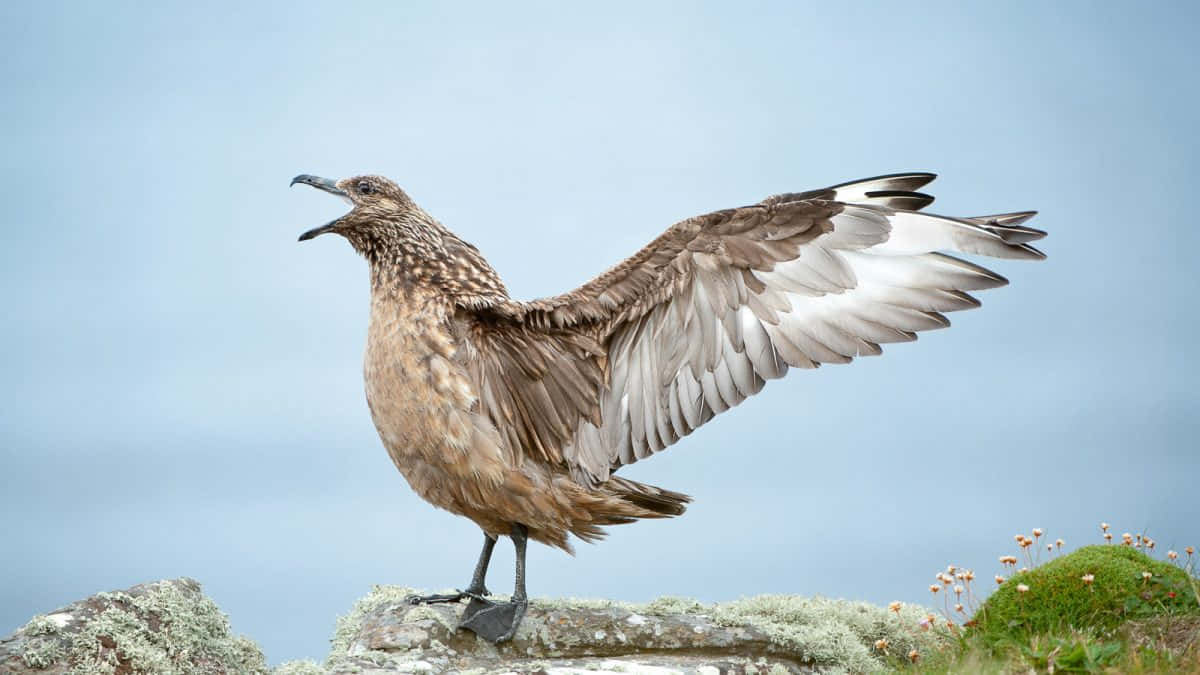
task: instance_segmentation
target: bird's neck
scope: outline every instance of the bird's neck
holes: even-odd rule
[[[363,253],[369,264],[372,295],[405,299],[417,294],[427,294],[436,290],[433,280],[434,271],[428,254],[400,248],[394,249],[374,250],[369,253]]]
[[[503,303],[508,300],[508,293],[499,276],[476,249],[448,232],[446,238],[435,247],[410,246],[376,247],[362,252],[370,264],[372,296],[391,297],[401,302],[408,302],[414,298],[438,298],[450,306],[478,309]]]

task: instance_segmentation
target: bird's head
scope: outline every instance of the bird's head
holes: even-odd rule
[[[382,250],[429,240],[436,237],[437,224],[417,206],[402,189],[383,176],[366,175],[336,180],[305,174],[292,178],[291,185],[302,183],[342,198],[353,207],[348,213],[321,226],[309,230],[300,235],[299,240],[305,241],[326,233],[337,233],[348,239],[355,248],[369,257],[374,253]]]
[[[348,213],[323,225],[304,232],[298,240],[305,241],[330,232],[342,235],[367,259],[372,271],[372,288],[387,288],[397,282],[433,285],[447,297],[458,298],[460,303],[475,306],[503,302],[508,296],[501,279],[477,250],[445,228],[418,206],[393,182],[380,176],[358,176],[337,181],[304,174],[295,177],[290,184],[302,183],[342,198],[353,206]]]

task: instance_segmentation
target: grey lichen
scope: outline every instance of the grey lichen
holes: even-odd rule
[[[440,624],[450,632],[457,630],[457,624],[447,618],[445,614],[440,612],[435,611],[428,606],[422,605],[411,607],[404,615],[405,622],[414,622],[426,620],[436,622]]]
[[[272,670],[272,675],[328,675],[329,671],[325,667],[310,660],[304,660],[302,661],[292,661],[283,663]]]
[[[28,641],[24,647],[21,655],[24,662],[29,668],[44,669],[56,664],[65,654],[65,650],[57,639],[40,637]]]
[[[693,598],[673,596],[662,596],[639,608],[642,613],[653,615],[662,616],[681,614],[695,614],[704,613],[706,607]]]
[[[45,615],[36,615],[20,630],[30,636],[50,635],[58,632],[60,625],[58,622]]]
[[[28,668],[44,669],[56,666],[55,672],[68,672],[78,675],[100,675],[108,673],[217,673],[234,672],[255,675],[268,673],[261,651],[251,640],[231,635],[227,617],[201,592],[198,583],[182,579],[138,586],[126,592],[101,593],[48,616],[36,616],[21,629],[20,657]]]
[[[879,639],[886,639],[892,650],[904,653],[914,648],[920,653],[929,653],[946,645],[951,638],[945,630],[935,629],[924,631],[916,628],[929,611],[924,608],[906,605],[897,612],[866,603],[830,599],[775,595],[765,595],[712,606],[712,617],[716,623],[728,626],[751,625],[765,633],[773,642],[803,656],[813,664],[858,672],[871,672],[884,668],[884,663],[872,650],[871,646]]]
[[[265,663],[258,648],[249,640],[230,636],[228,620],[212,601],[200,594],[186,592],[174,583],[159,582],[146,593],[134,596],[122,592],[101,594],[96,597],[111,604],[73,636],[70,657],[77,673],[115,673],[120,666],[125,671],[150,673],[173,672],[195,668],[197,664],[237,664],[240,673],[267,673]]]
[[[361,629],[364,617],[385,605],[407,605],[407,598],[416,593],[415,589],[396,586],[374,585],[370,593],[356,601],[348,613],[337,618],[329,656],[326,663],[332,665],[349,651],[352,642]],[[381,654],[385,659],[387,654]]]
[[[29,638],[21,651],[21,658],[29,668],[44,669],[58,662],[66,654],[61,642],[56,635],[59,630],[59,623],[44,615],[36,615],[20,630]]]
[[[532,598],[531,604],[549,609],[571,610],[576,609],[606,609],[612,607],[633,607],[631,605],[617,601],[601,599],[566,597],[561,598]]]

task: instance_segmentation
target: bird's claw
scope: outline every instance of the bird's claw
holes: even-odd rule
[[[410,605],[433,604],[442,604],[455,603],[467,598],[484,602],[488,602],[487,597],[491,592],[485,587],[478,589],[469,587],[465,590],[457,590],[451,594],[410,595],[406,596],[405,602]]]
[[[410,605],[434,604],[455,603],[468,596],[468,592],[458,591],[451,594],[410,595],[405,598],[405,602]]]

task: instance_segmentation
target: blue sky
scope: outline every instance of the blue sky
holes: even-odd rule
[[[561,293],[633,252],[677,219],[782,193],[903,169],[937,171],[935,211],[961,215],[1038,208],[1049,260],[993,264],[1013,284],[982,295],[984,308],[951,316],[955,326],[851,365],[797,373],[626,475],[696,496],[686,517],[622,527],[573,558],[539,546],[530,550],[530,593],[644,600],[670,593],[717,601],[765,591],[924,602],[932,575],[952,562],[991,576],[1016,533],[1038,526],[1075,544],[1097,542],[1101,519],[1123,532],[1145,529],[1164,546],[1200,545],[1200,473],[1195,252],[1200,240],[1189,198],[1200,180],[1197,11],[1189,2],[1140,7],[1089,3],[808,3],[529,5],[288,2],[259,4],[6,4],[0,10],[2,107],[0,266],[5,321],[0,336],[0,508],[6,527],[0,585],[0,635],[32,616],[94,592],[182,574],[195,577],[272,661],[324,656],[335,617],[377,582],[436,588],[466,583],[481,539],[475,526],[420,502],[392,467],[370,424],[360,380],[368,298],[365,265],[336,237],[297,245],[297,234],[343,212],[340,201],[286,185],[294,174],[388,174],[438,219],[483,250],[519,298]],[[491,587],[508,589],[512,554],[505,544],[494,562]]]

